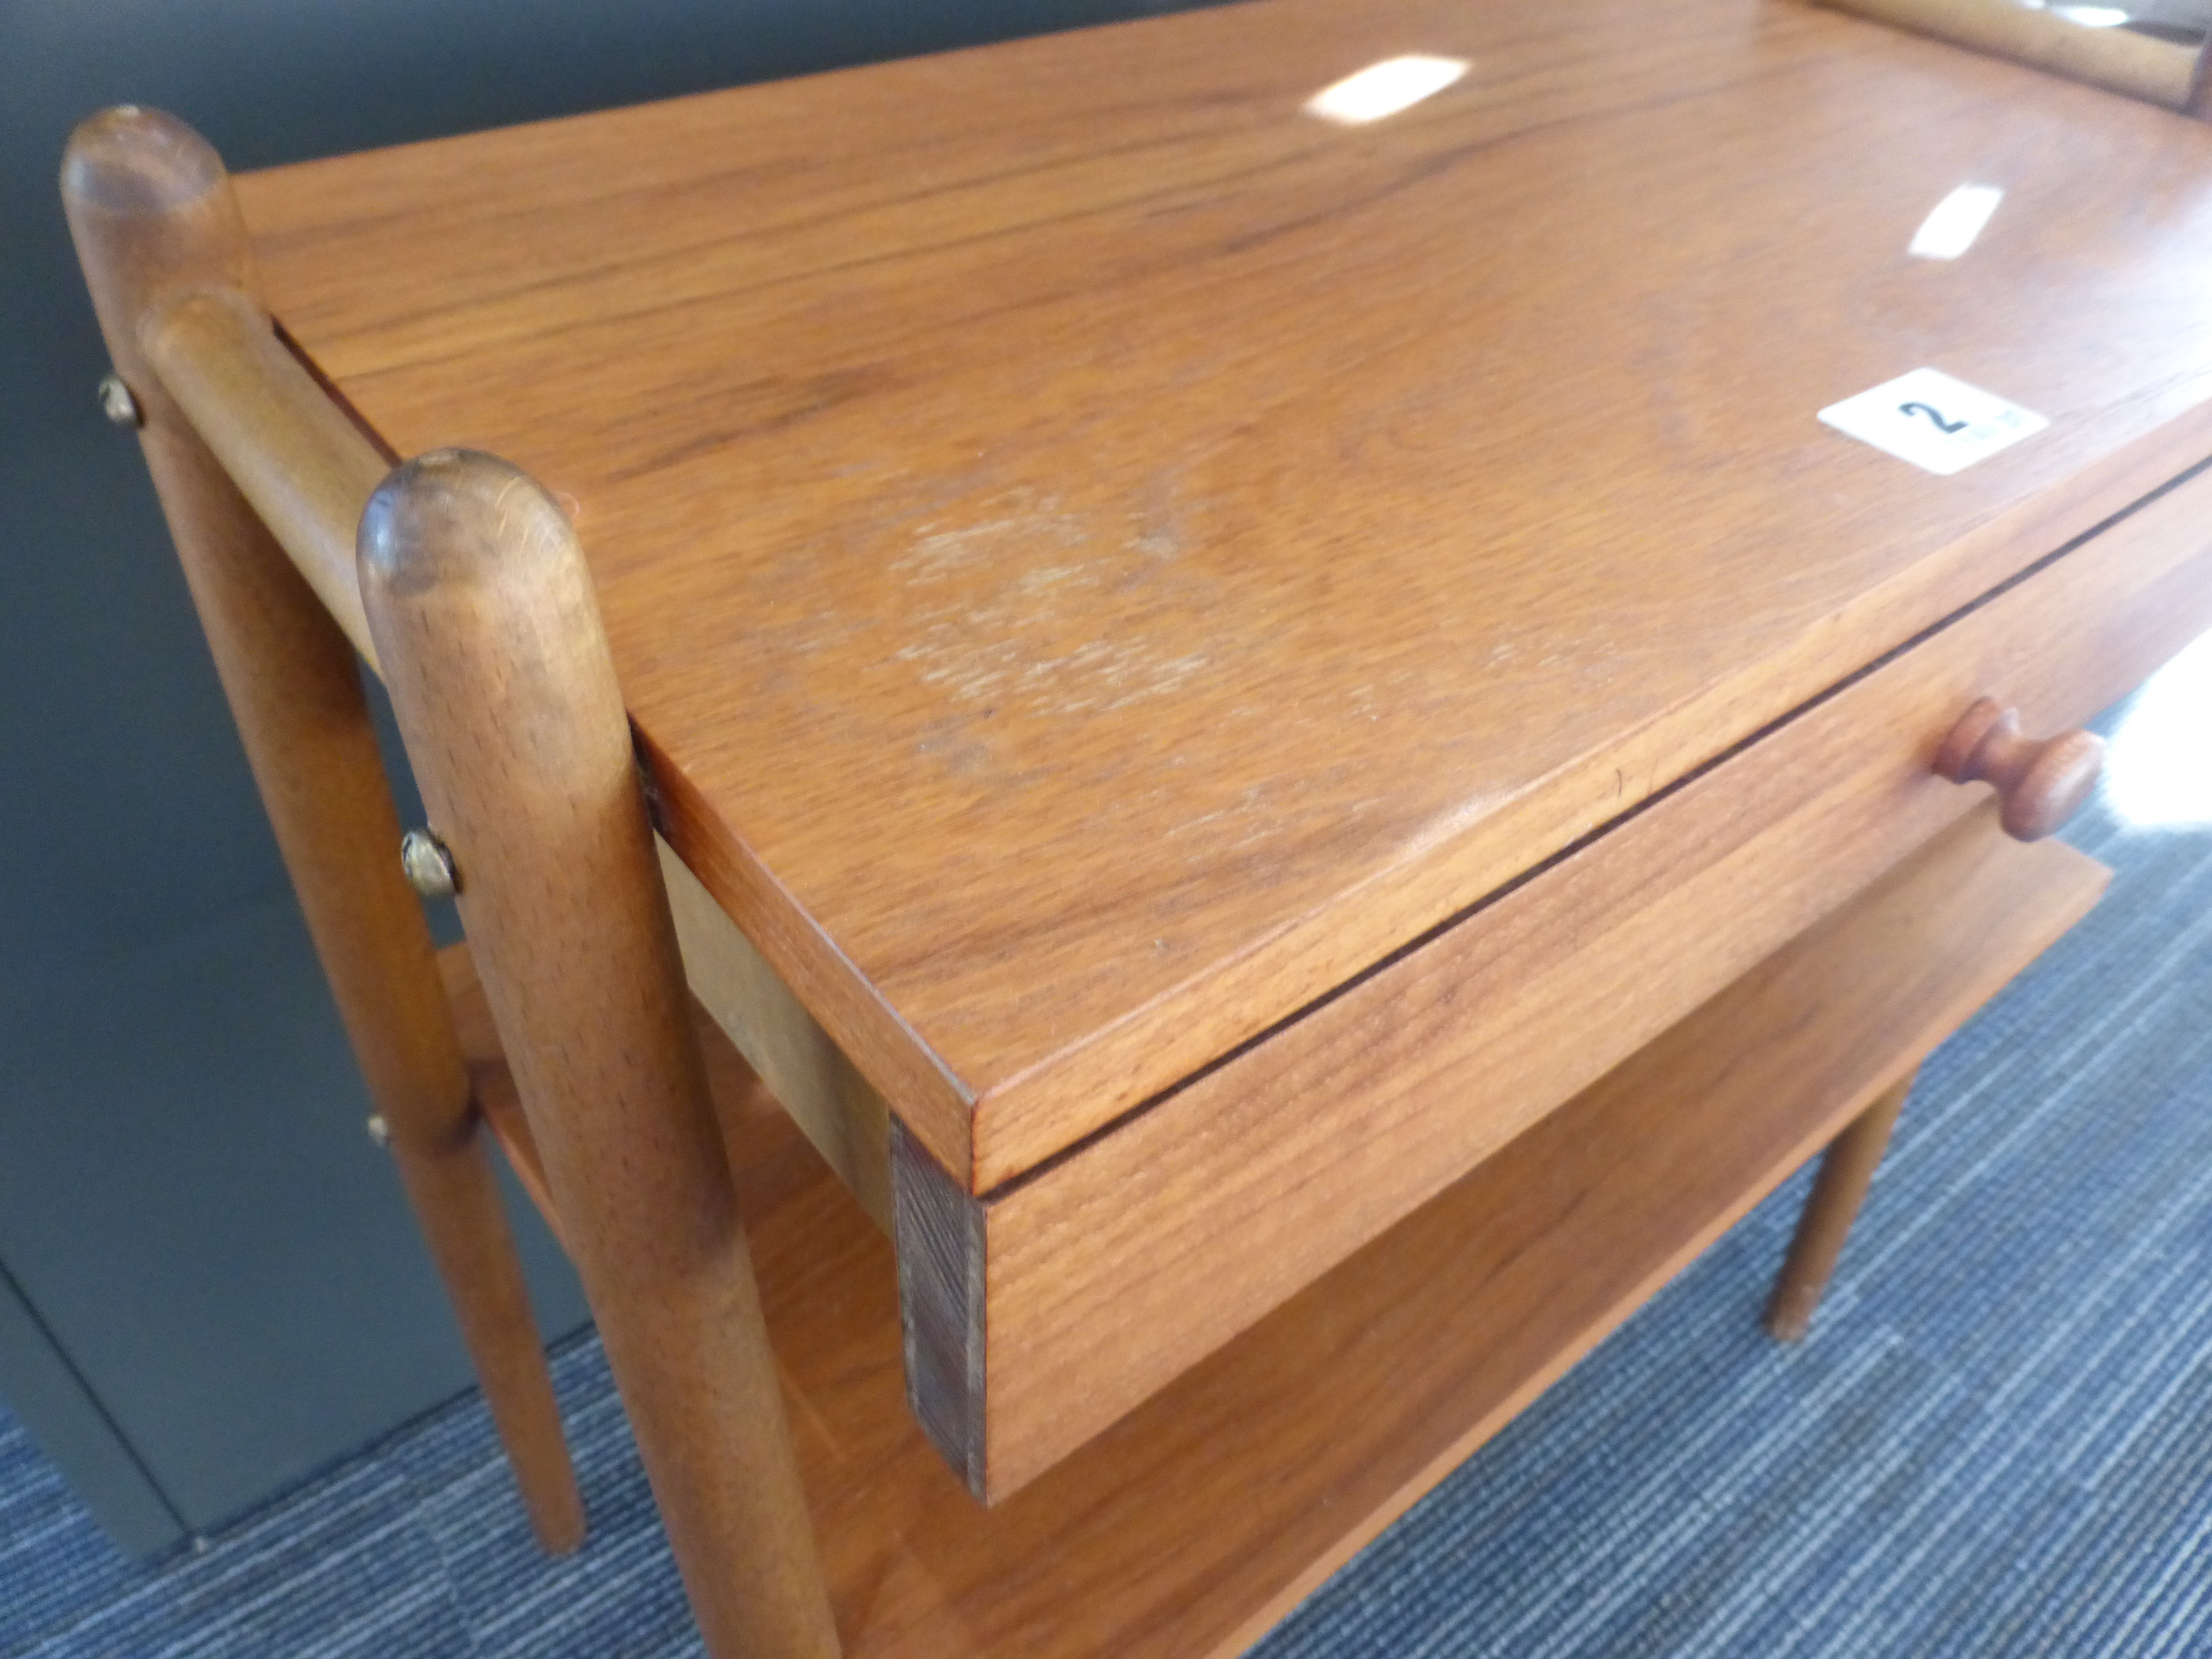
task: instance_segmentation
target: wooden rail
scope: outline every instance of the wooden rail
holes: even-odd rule
[[[2203,116],[2203,48],[2123,27],[2087,26],[2056,9],[2023,5],[2017,0],[1819,0],[1821,3],[2193,115]]]
[[[269,315],[252,295],[235,287],[195,288],[149,310],[137,332],[147,364],[364,661],[381,674],[356,572],[356,532],[365,505],[391,469],[386,457],[285,345]],[[728,917],[671,854],[664,861],[692,988],[878,1224],[888,1231],[890,1206],[886,1104],[772,972]]]
[[[252,297],[234,288],[186,292],[148,313],[138,325],[138,341],[149,366],[365,661],[378,667],[356,573],[355,539],[362,509],[392,465],[277,337],[272,319]]]

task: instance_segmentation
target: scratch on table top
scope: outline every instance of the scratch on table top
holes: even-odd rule
[[[1144,627],[1145,613],[1186,607],[1192,596],[1164,590],[1152,579],[1173,565],[1177,538],[1159,523],[1106,524],[1067,509],[1060,497],[1024,489],[989,504],[988,515],[965,523],[926,522],[915,527],[909,546],[887,566],[899,585],[909,637],[892,658],[910,665],[921,682],[962,705],[988,702],[1007,712],[1050,719],[1101,714],[1173,693],[1214,665],[1211,651],[1166,652],[1154,641],[1168,629]]]

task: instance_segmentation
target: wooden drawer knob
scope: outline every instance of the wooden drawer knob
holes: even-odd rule
[[[2077,729],[2042,741],[2023,737],[2016,712],[1986,696],[1976,702],[1954,727],[1936,757],[1933,769],[1938,775],[1961,784],[1984,780],[1994,785],[2002,803],[2001,824],[2007,833],[2024,842],[2045,837],[2061,827],[2089,796],[2100,775],[2105,751],[2104,741],[2094,733]]]

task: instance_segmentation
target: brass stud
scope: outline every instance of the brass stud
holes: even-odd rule
[[[143,424],[143,413],[131,389],[118,375],[111,374],[102,378],[99,385],[98,394],[102,411],[110,422],[118,426],[136,428]]]
[[[408,830],[403,838],[401,854],[403,870],[410,886],[420,895],[428,898],[450,897],[458,892],[460,879],[450,851],[434,832],[426,828]]]

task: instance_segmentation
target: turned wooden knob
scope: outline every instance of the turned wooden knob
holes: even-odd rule
[[[2001,801],[2000,823],[2008,834],[2024,842],[2044,838],[2060,828],[2090,795],[2101,769],[2106,744],[2096,734],[2078,729],[2040,741],[2023,737],[2016,712],[1986,696],[1976,702],[1952,730],[1934,761],[1936,774],[1958,784],[1982,781],[1994,784]]]

